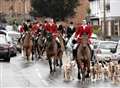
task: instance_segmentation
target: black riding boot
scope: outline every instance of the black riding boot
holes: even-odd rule
[[[76,57],[77,59],[77,49],[73,49],[73,59],[74,61]]]

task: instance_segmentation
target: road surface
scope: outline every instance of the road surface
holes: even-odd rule
[[[64,81],[63,74],[63,69],[57,68],[57,70],[55,74],[54,75],[50,75],[49,72],[49,67],[48,63],[46,59],[37,61],[38,62],[34,61],[32,63],[28,63],[22,58],[20,54],[19,53],[17,57],[12,57],[10,63],[4,62],[0,62],[0,88],[120,88],[120,85],[116,85],[111,82],[112,81],[99,80],[95,82],[92,82],[90,81],[83,84],[79,81],[77,79],[77,75],[75,75],[75,79],[71,81]]]

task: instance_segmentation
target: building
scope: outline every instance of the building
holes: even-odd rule
[[[115,37],[119,37],[120,35],[120,10],[119,12],[120,4],[120,0],[105,0],[105,5],[106,11],[105,9],[106,17],[105,15],[106,19],[106,26],[104,31],[104,27],[103,21],[104,13],[104,4],[103,0],[90,0],[91,15],[91,19],[94,25],[100,25],[102,29],[103,32],[106,32],[102,34],[106,34],[106,36]]]
[[[31,12],[31,7],[30,0],[0,0],[0,13],[6,15],[15,15],[13,16],[22,15],[29,14],[30,10]]]
[[[0,0],[0,13],[11,16],[17,16],[22,15],[29,14],[29,13],[31,10],[31,5],[30,0]],[[69,22],[72,21],[76,24],[81,22],[86,16],[87,12],[87,8],[89,7],[89,0],[79,0],[80,6],[78,6],[75,10],[76,14],[72,17],[69,19],[68,20]]]

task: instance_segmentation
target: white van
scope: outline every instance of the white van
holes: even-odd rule
[[[20,33],[15,31],[11,31],[1,30],[6,33],[6,36],[8,41],[13,43],[16,44],[17,44],[17,42],[20,37]]]

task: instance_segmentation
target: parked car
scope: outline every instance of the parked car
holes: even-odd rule
[[[5,61],[10,62],[10,47],[9,43],[8,43],[6,38],[4,34],[0,34],[0,58],[4,59]]]
[[[16,56],[17,54],[17,49],[16,44],[14,44],[12,39],[10,39],[12,38],[8,36],[6,36],[10,38],[6,38],[10,40],[7,40],[10,45],[10,53],[11,51],[10,56]]]
[[[116,52],[112,55],[112,59],[116,61],[120,61],[120,41],[119,39],[118,44],[116,48]]]
[[[95,58],[99,61],[104,60],[109,61],[112,57],[113,53],[115,53],[116,52],[117,42],[111,41],[100,41],[98,44],[97,48],[95,50]]]
[[[17,50],[20,50],[20,48],[17,44],[19,37],[20,39],[21,34],[19,32],[13,31],[0,30],[1,31],[2,31],[6,33],[7,40],[11,42],[12,40],[12,44],[14,44],[16,46]]]
[[[17,54],[17,49],[15,41],[13,40],[11,36],[9,36],[9,31],[8,33],[5,31],[1,31],[0,29],[0,32],[3,32],[6,36],[7,42],[9,43],[10,47],[10,53],[11,51],[10,56],[16,56]]]

